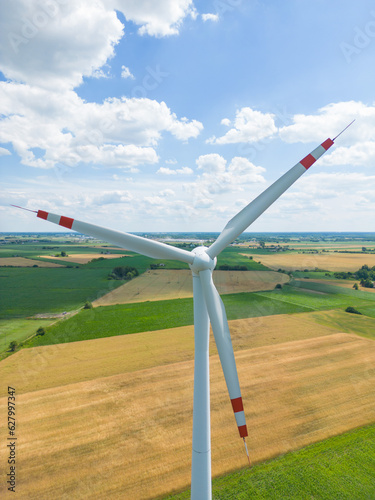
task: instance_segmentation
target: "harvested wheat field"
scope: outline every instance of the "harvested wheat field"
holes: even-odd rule
[[[50,262],[35,260],[27,258],[21,257],[2,257],[0,260],[0,267],[8,266],[23,267],[33,267],[35,264],[39,267],[63,267],[63,265],[58,264]]]
[[[94,307],[138,302],[193,297],[191,270],[163,270],[151,270],[139,276],[135,279],[119,287],[93,302]],[[285,283],[290,279],[287,275],[270,271],[215,271],[213,277],[219,293],[223,294],[258,291],[263,291],[273,289],[277,283]]]
[[[116,375],[178,362],[192,360],[194,355],[194,330],[193,325],[163,330],[120,336],[24,349],[2,361],[0,365],[0,375],[2,380],[9,380],[17,389],[18,394],[91,380],[98,376],[102,377]],[[229,321],[234,351],[334,334],[341,330],[335,324],[346,320],[346,312],[319,312],[249,318]],[[363,317],[351,318],[356,325],[364,323],[365,329],[375,329],[375,319]],[[216,347],[211,333],[210,353],[216,354]],[[6,387],[0,387],[0,396],[6,395]],[[332,322],[331,316],[336,319],[332,326],[326,324]]]
[[[147,499],[189,486],[190,470],[193,382],[193,360],[171,364],[22,394],[17,396],[17,490],[21,498],[42,499],[58,498],[67,499],[128,498]],[[248,446],[254,463],[373,421],[375,416],[374,371],[375,356],[374,341],[348,334],[337,334],[238,351],[236,357],[249,430]],[[235,423],[218,357],[214,355],[211,359],[212,471],[216,475],[246,466],[247,460]],[[6,397],[0,400],[1,419],[5,421]],[[5,429],[2,425],[1,438],[5,441]],[[4,464],[4,446],[0,452]]]
[[[313,254],[291,253],[278,253],[263,255],[253,255],[250,253],[243,253],[244,256],[252,256],[255,261],[259,261],[264,265],[274,270],[283,269],[289,271],[302,270],[306,269],[313,270],[317,268],[329,271],[357,271],[362,265],[366,264],[370,267],[375,266],[375,255],[365,254],[367,255],[357,254],[345,254],[335,253]]]
[[[89,262],[94,259],[103,258],[110,259],[124,257],[131,257],[127,254],[111,254],[89,253],[86,254],[80,253],[78,254],[70,254],[65,257],[58,256],[58,257],[54,256],[42,255],[38,256],[48,259],[55,260],[62,260],[65,262],[70,262],[80,264],[85,264]]]

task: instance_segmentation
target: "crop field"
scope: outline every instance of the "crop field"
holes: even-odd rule
[[[249,469],[244,469],[213,480],[213,496],[215,500],[242,499],[262,500],[269,499],[311,499],[368,500],[375,496],[375,479],[373,473],[375,458],[375,425],[371,425],[359,428],[305,447]],[[165,500],[190,500],[190,489],[183,492],[169,496]]]
[[[81,264],[86,264],[93,259],[102,258],[107,259],[111,259],[123,257],[129,257],[129,254],[122,254],[118,253],[114,254],[87,253],[78,253],[76,254],[70,254],[65,257],[58,257],[54,256],[40,255],[39,257],[47,258],[55,261],[62,260],[65,262],[69,262]]]
[[[165,270],[152,270],[148,271],[137,278],[108,293],[94,302],[94,307],[148,301],[175,299],[193,297],[191,270]],[[270,271],[249,271],[245,272],[237,271],[214,271],[214,281],[220,294],[224,294],[259,291],[260,290],[270,290],[274,288],[277,283],[283,284],[290,279],[287,275]]]
[[[327,280],[315,279],[310,279],[307,281],[311,282],[329,285],[342,287],[348,289],[353,289],[354,282],[358,284],[359,291],[373,293],[375,292],[375,288],[370,288],[362,287],[359,282],[358,280],[345,280],[341,279],[331,280],[325,279]]]
[[[193,325],[193,302],[191,298],[155,301],[100,307],[89,310],[84,310],[70,318],[60,322],[48,329],[46,335],[32,340],[28,345],[33,346],[55,344],[85,340],[157,330],[189,325]],[[375,316],[375,295],[364,292],[359,292],[359,296],[348,295],[346,289],[335,288],[346,293],[328,293],[286,285],[280,290],[222,295],[222,299],[226,308],[228,319],[238,319],[283,314],[291,314],[303,312],[335,309],[343,311],[349,306],[355,307],[368,316]]]
[[[105,496],[146,499],[189,486],[190,473],[193,361],[188,359],[159,366],[133,370],[112,375],[98,369],[94,376],[86,372],[86,380],[43,389],[37,386],[17,397],[18,436],[22,436],[18,448],[18,491],[32,498],[60,498],[64,494],[72,498],[100,498]],[[373,341],[350,334],[325,331],[324,335],[248,349],[245,345],[235,353],[249,427],[248,443],[254,464],[359,426],[373,423],[375,411],[374,385],[375,381]],[[246,466],[247,461],[230,406],[218,357],[215,353],[211,357],[211,397],[213,476],[219,475]],[[45,379],[54,373],[41,366],[34,354],[28,363],[22,358],[23,377]],[[44,349],[43,356],[55,366],[60,365],[60,353],[52,346]],[[70,366],[61,358],[67,374],[79,366],[83,350],[75,361],[71,359]],[[0,377],[17,388],[16,369]],[[98,340],[96,348],[103,367],[109,364]],[[1,370],[13,359],[13,363],[25,350],[2,362]],[[1,398],[0,415],[4,419],[6,399]],[[124,366],[133,355],[124,351]],[[118,346],[111,351],[120,357]],[[154,342],[160,343],[155,332]],[[112,471],[110,482],[107,471]],[[5,450],[1,449],[2,461]]]
[[[7,257],[1,258],[0,256],[0,267],[12,266],[17,267],[32,267],[36,265],[39,267],[62,267],[61,265],[53,262],[47,262],[21,257]]]
[[[98,267],[87,268],[68,268],[62,267],[46,268],[42,267],[36,268],[0,268],[0,282],[2,298],[0,302],[0,318],[28,317],[40,313],[69,311],[83,306],[87,300],[92,300],[112,289],[121,283],[107,280],[108,268]]]
[[[77,383],[95,378],[99,372],[104,377],[193,359],[194,350],[193,325],[149,332],[90,340],[83,342],[73,342],[21,350],[1,363],[1,372],[5,380],[10,374],[20,393],[59,386],[65,383]],[[279,315],[233,320],[229,322],[234,351],[247,349],[329,335],[339,332],[362,334],[366,330],[373,331],[375,336],[375,319],[362,316],[355,316],[340,312],[326,312]],[[216,347],[212,335],[210,341],[210,352],[216,354]],[[0,396],[4,394],[5,387],[0,387]]]
[[[251,252],[242,255],[248,255],[259,261],[270,269],[278,270],[279,268],[290,271],[309,269],[314,270],[315,268],[322,269],[329,271],[357,271],[362,265],[366,264],[370,267],[375,266],[375,254],[350,254],[340,253],[307,254],[291,252],[291,253],[253,254]]]
[[[194,335],[191,273],[186,264],[167,260],[156,260],[92,242],[53,236],[40,242],[21,237],[0,247],[0,259],[20,259],[38,267],[0,267],[1,294],[0,319],[0,391],[0,420],[6,421],[6,386],[17,388],[17,489],[21,498],[127,498],[150,499],[178,493],[176,498],[189,498],[192,423]],[[375,295],[371,289],[353,290],[353,281],[333,280],[332,271],[355,271],[365,264],[375,266],[375,254],[332,252],[341,248],[352,251],[375,247],[375,241],[307,241],[302,237],[288,244],[307,252],[314,248],[327,251],[318,254],[289,252],[272,253],[263,248],[229,247],[219,255],[217,269],[224,264],[232,270],[214,272],[214,279],[227,311],[250,436],[247,440],[254,469],[248,469],[243,444],[236,427],[212,333],[210,339],[213,476],[220,476],[214,483],[215,498],[337,498],[343,500],[375,498],[374,458],[365,439],[352,441],[352,456],[347,448],[335,451],[335,435],[349,443],[346,432],[375,422]],[[108,278],[114,266],[134,266],[140,275],[126,283]],[[325,269],[329,272],[294,272],[292,280],[279,270]],[[4,353],[11,339],[24,343],[16,353]],[[287,471],[264,461],[285,459]],[[29,338],[41,325],[46,329],[45,335]],[[80,310],[86,301],[93,301],[95,308]],[[0,442],[6,442],[5,427],[0,426]],[[0,461],[4,464],[6,448],[0,446]],[[344,312],[351,305],[363,314]],[[48,259],[64,250],[68,256]],[[238,265],[247,267],[247,271],[234,271]],[[302,452],[302,464],[294,455]]]

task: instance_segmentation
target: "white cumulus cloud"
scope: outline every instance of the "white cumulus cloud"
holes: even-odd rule
[[[217,22],[219,20],[219,16],[218,14],[206,13],[207,14],[202,14],[202,19],[204,22],[209,21]]]
[[[191,168],[187,167],[183,167],[179,169],[171,169],[164,167],[160,167],[157,173],[163,175],[168,175],[168,176],[180,174],[183,175],[189,175],[193,174],[193,170]]]
[[[8,149],[1,147],[0,148],[0,156],[2,156],[11,155],[10,151]]]
[[[244,107],[239,110],[236,113],[235,119],[233,124],[228,118],[224,118],[221,122],[224,126],[229,126],[233,125],[231,129],[223,136],[218,138],[214,136],[208,139],[207,142],[213,144],[249,143],[256,142],[271,136],[277,132],[277,128],[275,125],[275,115],[254,110],[249,107]]]
[[[131,72],[129,68],[123,65],[122,64],[121,71],[121,77],[125,79],[131,78],[129,79],[134,79],[134,75]]]
[[[133,167],[137,165],[157,163],[158,157],[155,148],[164,132],[168,132],[180,139],[186,140],[197,135],[201,124],[178,119],[170,110],[165,103],[143,98],[108,98],[102,104],[85,102],[73,91],[55,93],[49,90],[27,85],[8,82],[0,82],[0,114],[4,117],[0,122],[0,143],[11,143],[25,165],[43,168],[53,168],[58,162],[73,166],[80,162],[122,167]]]
[[[336,148],[321,160],[321,164],[332,165],[374,166],[375,160],[375,105],[369,105],[355,101],[348,101],[329,104],[319,109],[317,114],[311,115],[296,114],[293,118],[293,124],[280,128],[279,133],[282,140],[289,143],[300,142],[320,142],[328,137],[333,138],[355,118],[354,123],[337,139]]]

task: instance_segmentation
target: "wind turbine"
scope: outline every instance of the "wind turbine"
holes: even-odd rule
[[[277,180],[229,221],[215,242],[209,247],[200,246],[190,252],[159,242],[105,228],[68,217],[54,214],[42,210],[34,211],[38,217],[66,228],[103,240],[120,247],[152,258],[163,259],[174,259],[189,264],[193,278],[194,328],[195,341],[194,378],[193,429],[192,443],[191,500],[208,500],[212,498],[211,481],[210,405],[209,376],[209,328],[211,324],[240,437],[244,440],[247,455],[249,459],[245,438],[248,434],[240,387],[225,308],[212,279],[212,274],[215,267],[218,255],[270,206],[335,143],[334,141],[352,122],[333,139],[327,139]]]

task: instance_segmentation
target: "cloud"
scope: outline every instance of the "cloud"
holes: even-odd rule
[[[16,0],[10,3],[0,3],[0,70],[11,80],[53,89],[72,88],[80,84],[84,76],[91,76],[114,55],[114,47],[123,36],[123,26],[117,17],[116,12],[104,6],[103,2],[92,3],[87,0],[76,2],[72,0],[53,0],[42,2],[35,0]]]
[[[196,193],[194,196],[199,200],[210,200],[213,195],[242,191],[246,185],[253,184],[264,183],[265,180],[262,174],[266,169],[252,164],[248,159],[241,157],[233,157],[228,166],[227,160],[218,154],[208,154],[206,155],[201,155],[196,161],[199,170],[203,172],[194,183],[184,187],[191,192]]]
[[[12,155],[11,154],[11,153],[8,149],[1,147],[0,148],[0,156]]]
[[[254,110],[249,107],[244,107],[237,111],[233,126],[224,136],[217,138],[213,136],[206,141],[211,144],[251,143],[256,142],[271,136],[277,132],[274,119],[275,115],[268,113],[264,113]],[[231,126],[232,122],[228,118],[224,118],[221,123],[226,126]]]
[[[15,81],[52,89],[73,88],[81,84],[84,77],[108,77],[100,68],[114,55],[114,49],[124,34],[124,28],[115,11],[122,12],[126,19],[138,25],[140,34],[160,37],[177,34],[185,18],[190,15],[194,18],[196,14],[192,0],[161,0],[157,2],[150,2],[146,0],[79,0],[15,0],[0,3],[0,69],[7,78]]]
[[[4,117],[0,122],[0,143],[11,143],[25,165],[42,168],[52,168],[60,163],[72,166],[81,162],[99,164],[106,166],[131,167],[139,165],[157,163],[158,157],[155,148],[164,132],[169,132],[178,139],[186,140],[199,134],[202,125],[194,120],[190,122],[184,118],[180,120],[170,110],[165,103],[143,98],[108,98],[102,104],[85,102],[73,91],[55,93],[49,90],[23,84],[8,82],[0,82],[0,114]],[[39,154],[34,154],[37,147]]]
[[[131,78],[129,79],[134,79],[134,75],[130,72],[129,68],[123,65],[121,68],[121,77],[125,79]]]
[[[217,14],[208,13],[206,14],[202,14],[202,19],[204,22],[209,21],[217,22],[219,19],[219,15]]]
[[[113,8],[123,13],[127,20],[133,22],[139,26],[138,34],[159,37],[174,35],[178,34],[183,21],[187,16],[196,17],[196,12],[192,0],[160,0],[156,2],[150,2],[146,0],[112,0],[107,3]]]
[[[293,117],[294,124],[280,128],[279,133],[282,140],[289,143],[302,142],[319,142],[328,137],[332,138],[354,119],[356,120],[337,140],[337,147],[321,159],[321,163],[327,165],[373,166],[375,159],[375,106],[353,101],[348,101],[329,104],[319,109],[317,114],[311,115],[298,114]]]
[[[175,169],[175,170],[164,167],[161,167],[157,172],[158,174],[165,175],[169,175],[167,176],[180,174],[183,175],[189,175],[193,174],[193,170],[191,168],[187,167],[183,167],[179,169]]]

